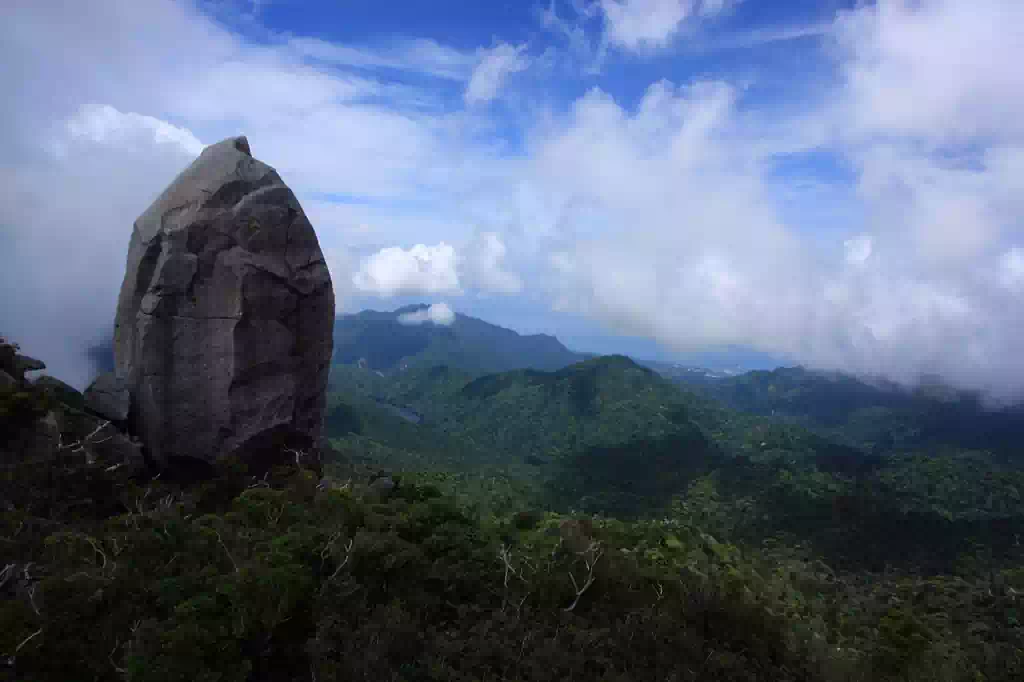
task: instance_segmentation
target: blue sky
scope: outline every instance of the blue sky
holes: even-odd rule
[[[744,357],[883,376],[908,383],[927,373],[1004,398],[1024,396],[1024,357],[1016,350],[1024,321],[1019,299],[1024,290],[1024,73],[1024,5],[1017,0],[793,0],[524,0],[515,2],[215,0],[98,0],[70,5],[53,0],[17,0],[0,10],[0,83],[10,95],[0,116],[3,186],[0,196],[0,285],[21,291],[0,306],[2,331],[43,353],[59,373],[84,382],[76,349],[108,332],[132,221],[205,145],[244,132],[256,156],[274,166],[295,191],[319,234],[342,310],[393,308],[413,300],[440,304],[527,332],[553,332],[574,348],[688,360],[722,348],[743,348]]]

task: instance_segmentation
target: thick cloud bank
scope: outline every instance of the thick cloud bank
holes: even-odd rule
[[[87,379],[84,347],[109,331],[132,221],[206,142],[245,132],[259,157],[276,166],[309,211],[340,289],[366,295],[488,296],[585,315],[613,331],[646,337],[681,352],[740,345],[810,365],[913,381],[926,374],[1003,399],[1024,397],[1024,305],[1024,39],[1024,4],[1015,0],[878,0],[817,23],[742,34],[700,33],[742,8],[742,2],[645,0],[557,3],[537,15],[542,38],[513,44],[488,34],[477,48],[460,50],[423,37],[358,46],[266,31],[266,39],[254,43],[186,2],[103,0],[93,3],[15,2],[0,27],[1,84],[8,95],[0,115],[0,286],[0,330],[50,362],[53,372],[80,385]],[[711,55],[719,38],[737,64],[743,49],[792,40],[794,70],[754,54],[740,67],[674,73],[669,80],[643,62],[698,43]],[[553,76],[573,67],[590,78],[587,91],[548,88]],[[601,67],[619,63],[651,76],[627,89]],[[584,65],[590,45],[602,54]]]

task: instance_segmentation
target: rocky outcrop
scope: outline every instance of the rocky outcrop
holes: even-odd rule
[[[272,168],[252,157],[244,136],[212,145],[174,181],[134,225],[117,312],[114,337],[116,373],[130,393],[129,429],[142,438],[153,457],[161,462],[178,456],[209,461],[234,454],[251,461],[316,444],[321,430],[332,343],[334,297],[330,277],[316,235],[292,191]]]
[[[15,358],[17,369],[22,375],[27,372],[34,371],[38,371],[46,369],[45,363],[40,360],[21,354],[17,354]]]
[[[25,373],[46,369],[45,363],[29,356],[18,353],[18,346],[7,343],[4,338],[0,336],[0,370],[18,384],[22,383],[26,380]]]
[[[84,392],[84,406],[94,413],[112,421],[121,422],[126,421],[130,413],[131,397],[126,380],[112,372],[105,372],[97,377]]]

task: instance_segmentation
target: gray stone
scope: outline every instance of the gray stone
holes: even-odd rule
[[[322,428],[325,394],[333,345],[334,296],[330,276],[314,230],[294,195],[272,168],[251,157],[247,141],[240,136],[208,147],[135,222],[115,321],[115,366],[131,394],[130,431],[140,436],[158,461],[184,456],[209,461],[235,454],[251,461],[274,456],[285,448],[308,448],[317,442]]]
[[[5,371],[0,370],[0,390],[16,388],[19,384],[17,380]]]
[[[106,372],[98,376],[87,388],[84,395],[84,403],[85,407],[96,414],[112,421],[123,422],[128,418],[131,404],[131,395],[126,381],[118,377],[112,372]]]

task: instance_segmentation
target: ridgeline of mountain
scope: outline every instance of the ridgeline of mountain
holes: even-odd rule
[[[401,318],[427,309],[426,304],[404,306],[392,312],[368,310],[338,317],[334,327],[334,363],[355,364],[364,359],[369,368],[381,371],[405,368],[444,365],[475,373],[491,373],[523,368],[538,370],[556,370],[590,356],[570,351],[553,336],[544,334],[526,335],[462,314],[456,314],[453,324],[443,325],[428,321],[405,323]]]

